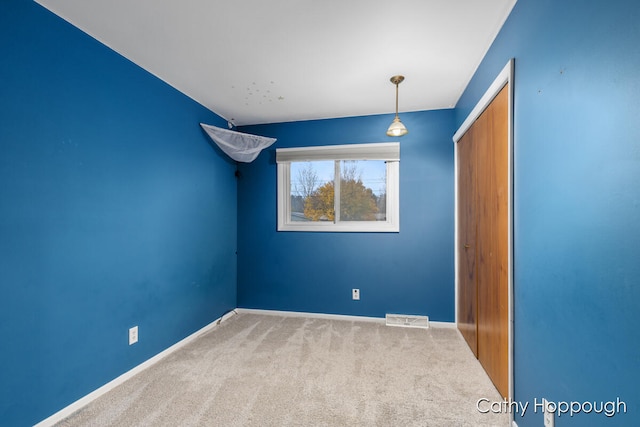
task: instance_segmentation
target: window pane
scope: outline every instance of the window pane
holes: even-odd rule
[[[335,165],[334,161],[313,161],[309,162],[292,162],[290,172],[291,221],[299,222],[304,221],[334,221],[334,173]]]
[[[374,143],[276,149],[278,183],[277,194],[278,231],[326,232],[399,232],[399,143]]]
[[[341,176],[340,185],[340,221],[386,221],[386,162],[379,160],[340,161]]]

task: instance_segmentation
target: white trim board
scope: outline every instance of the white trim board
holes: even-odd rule
[[[212,330],[221,323],[237,313],[237,310],[232,310],[190,335],[147,360],[121,375],[97,389],[81,398],[64,408],[38,423],[33,427],[47,427],[52,426],[71,415],[78,410],[105,394],[134,376],[155,364],[167,356],[182,348],[204,334]]]
[[[270,310],[259,309],[237,308],[235,312],[242,313],[246,313],[277,316],[290,317],[317,318],[321,319],[370,322],[377,323],[386,324],[385,318],[381,317],[372,317],[348,315],[302,312]],[[429,321],[430,327],[437,328],[456,328],[456,324],[452,322]]]
[[[500,91],[507,83],[513,80],[514,63],[514,59],[511,59],[505,66],[481,98],[456,132],[453,137],[453,140],[456,144],[460,139],[477,119]]]
[[[509,83],[508,106],[508,187],[508,276],[508,332],[509,340],[508,344],[509,362],[508,372],[509,380],[508,391],[509,399],[513,399],[514,393],[514,367],[513,352],[514,332],[513,323],[514,319],[513,296],[514,283],[513,278],[513,256],[514,250],[513,246],[514,236],[513,224],[514,220],[514,176],[513,172],[514,154],[514,105],[514,75],[515,61],[512,57],[507,63],[470,113],[453,137],[454,147],[454,172],[455,200],[454,204],[455,214],[454,248],[455,288],[455,314],[456,324],[458,320],[458,302],[459,298],[458,291],[459,280],[458,273],[459,269],[458,248],[458,225],[459,221],[458,214],[458,160],[457,143],[505,85]]]
[[[355,316],[349,315],[327,314],[321,313],[301,312],[272,310],[241,308],[237,308],[236,310],[239,314],[243,313],[289,317],[318,318],[323,319],[334,320],[357,321],[380,323],[385,323],[385,319],[376,317]]]

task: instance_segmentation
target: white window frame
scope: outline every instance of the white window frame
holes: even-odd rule
[[[398,142],[386,143],[357,144],[290,148],[280,148],[276,150],[277,172],[277,208],[278,216],[277,231],[333,232],[399,232],[399,169],[400,151]],[[291,186],[290,167],[292,162],[321,161],[331,161],[352,160],[381,160],[386,161],[386,221],[324,221],[305,222],[291,221]],[[339,203],[339,179],[334,179],[336,185],[336,199]],[[339,204],[334,208],[339,209]]]

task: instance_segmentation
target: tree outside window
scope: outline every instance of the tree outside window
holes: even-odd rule
[[[291,203],[292,219],[306,221],[336,221],[336,200],[334,178],[337,162],[340,174],[339,199],[339,221],[374,221],[385,220],[386,206],[386,167],[383,161],[320,161],[322,162],[300,162],[292,164],[292,175],[296,176],[292,182]]]

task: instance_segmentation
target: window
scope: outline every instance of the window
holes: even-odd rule
[[[278,231],[390,232],[399,232],[399,143],[379,143],[375,144],[363,144],[276,149],[278,174]]]

